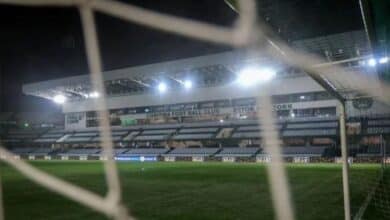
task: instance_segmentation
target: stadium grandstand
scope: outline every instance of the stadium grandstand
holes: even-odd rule
[[[213,12],[209,6],[197,15],[195,7],[212,3],[194,1],[186,13],[175,3],[126,2],[111,0],[0,0],[0,11],[5,3],[6,10],[29,10],[27,6],[50,13],[57,9],[78,19],[70,29],[80,36],[61,36],[62,51],[57,54],[62,60],[70,50],[78,51],[77,59],[87,59],[75,62],[73,71],[46,78],[48,71],[38,79],[32,76],[26,80],[16,80],[22,87],[23,98],[37,100],[35,107],[44,108],[39,102],[51,104],[58,112],[0,112],[0,219],[100,219],[105,218],[118,220],[141,219],[274,219],[282,220],[307,219],[390,219],[390,93],[389,16],[384,12],[390,3],[367,0],[352,1],[224,0],[214,4],[222,9],[220,14]],[[130,57],[123,56],[130,50],[123,44],[144,37],[149,44],[148,31],[162,38],[173,37],[176,46],[185,38],[208,49],[194,53],[178,54],[172,58],[153,50],[153,59],[139,62],[143,58],[135,46]],[[119,19],[118,26],[129,31],[119,44],[124,48],[111,46],[119,29],[110,26]],[[132,28],[144,31],[144,36],[130,37]],[[224,17],[230,11],[230,17],[222,22],[204,17]],[[0,110],[17,106],[6,97],[7,108],[1,106]],[[0,89],[1,97],[12,92],[11,88]],[[163,49],[176,50],[168,44]],[[66,198],[53,197],[54,192]],[[56,25],[62,28],[61,22],[53,21]],[[294,18],[301,13],[301,20]],[[6,82],[1,78],[0,87]],[[81,64],[87,60],[84,70]],[[4,42],[13,42],[11,37]],[[118,57],[124,60],[116,63]],[[63,65],[73,65],[64,61]]]
[[[150,156],[153,160],[178,160],[182,159],[197,160],[262,160],[267,155],[262,151],[261,132],[256,113],[261,109],[256,100],[256,90],[250,86],[255,81],[266,81],[272,84],[272,94],[273,107],[278,119],[276,127],[280,132],[283,143],[283,156],[290,158],[315,158],[340,156],[338,110],[338,101],[321,86],[304,72],[261,55],[249,57],[243,55],[243,51],[238,50],[229,52],[109,71],[103,74],[112,131],[112,139],[116,145],[115,158],[122,160],[140,160]],[[57,103],[62,106],[63,115],[17,115],[2,114],[3,122],[10,118],[25,125],[23,129],[11,128],[2,132],[2,140],[15,153],[23,157],[36,158],[50,157],[57,158],[101,158],[99,147],[101,137],[97,128],[99,119],[96,105],[101,95],[93,90],[88,75],[71,77],[23,85],[23,92],[27,95],[42,97]],[[291,44],[310,53],[326,53],[333,62],[342,61],[344,66],[370,74],[373,70],[366,58],[369,54],[364,31],[360,30],[296,41]],[[351,91],[344,91],[347,96],[356,98],[348,102],[346,108],[350,130],[355,129],[362,142],[355,150],[357,156],[377,156],[381,150],[377,148],[367,148],[363,143],[368,137],[379,134],[388,136],[390,132],[390,111],[387,106],[370,98],[360,98],[358,93]],[[270,79],[253,78],[253,71],[266,71]],[[254,70],[259,66],[265,66],[266,69]]]

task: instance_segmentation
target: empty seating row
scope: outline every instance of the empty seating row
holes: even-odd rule
[[[49,148],[45,148],[41,147],[43,148],[39,148],[29,153],[31,155],[42,156],[47,155],[53,151],[53,149]]]
[[[145,130],[141,133],[144,135],[148,135],[161,134],[171,134],[175,132],[177,130],[175,129],[161,129],[157,130]]]
[[[35,139],[34,142],[39,143],[54,143],[60,138],[52,138],[44,137],[46,138],[40,137],[42,138]]]
[[[92,142],[100,142],[104,139],[100,136],[95,136],[97,137],[93,137],[91,141]],[[122,137],[120,136],[112,136],[111,139],[112,141],[117,142],[122,140]]]
[[[369,126],[390,126],[390,120],[369,120],[368,123]]]
[[[132,149],[126,152],[121,154],[121,156],[158,156],[165,153],[169,151],[169,149],[165,148],[135,148],[137,149]]]
[[[52,130],[51,130],[46,133],[45,133],[38,138],[34,140],[34,142],[39,143],[54,143],[58,141],[60,139],[65,135],[67,134],[67,132],[61,129],[54,129]]]
[[[260,132],[258,131],[253,131],[249,132],[235,132],[233,133],[232,138],[259,138],[260,136]]]
[[[257,131],[261,130],[261,127],[257,125],[250,125],[246,126],[241,126],[237,128],[237,131]],[[275,125],[276,129],[281,129],[282,127],[282,125],[281,124],[277,124]]]
[[[37,148],[27,147],[15,147],[17,148],[12,148],[11,151],[15,154],[19,155],[20,154],[26,154],[34,151]]]
[[[114,149],[113,150],[113,154],[116,155],[122,154],[127,152],[128,150],[129,152],[129,148],[116,148]],[[98,150],[100,151],[94,151],[90,154],[88,155],[93,156],[102,156],[104,154],[104,150],[102,149]]]
[[[60,156],[78,156],[83,155],[85,156],[97,154],[101,151],[101,149],[95,148],[77,148],[73,149],[70,149],[65,152],[59,153]]]
[[[358,153],[357,156],[362,156],[360,157],[369,156],[376,156],[380,155],[382,151],[381,146],[377,145],[373,146],[370,146],[366,149],[364,153]]]
[[[288,137],[301,136],[333,136],[337,135],[337,129],[303,129],[301,130],[285,130],[282,132],[282,136]]]
[[[261,148],[251,147],[226,147],[228,148],[224,148],[215,156],[219,157],[230,156],[245,157],[249,157],[253,156],[260,151],[261,151]]]
[[[40,138],[44,138],[42,139],[49,138],[57,138],[57,139],[63,136],[65,133],[45,133],[47,134],[43,134]]]
[[[287,124],[287,129],[294,129],[311,128],[335,128],[339,125],[338,124],[337,122],[320,122],[316,123],[291,123]]]
[[[226,147],[224,148],[175,148],[171,150],[167,148],[120,148],[114,149],[114,155],[126,157],[127,156],[170,156],[181,157],[204,156],[227,157],[251,157],[257,155],[267,155],[258,147]],[[100,148],[73,148],[64,150],[61,152],[57,152],[50,148],[39,148],[26,147],[22,148],[13,148],[12,152],[19,155],[31,155],[40,156],[52,154],[52,155],[67,156],[100,156],[104,151]],[[283,156],[321,156],[324,154],[326,147],[320,146],[300,146],[296,147],[283,147],[282,152]],[[372,146],[367,149],[367,154],[379,154],[381,150],[380,146]]]
[[[46,155],[52,152],[54,150],[50,148],[46,148],[26,147],[14,147],[16,148],[12,148],[11,150],[14,154],[21,155],[27,154],[30,155]]]
[[[367,134],[377,134],[390,133],[390,127],[371,127],[367,128]]]
[[[316,121],[320,122],[325,121],[336,121],[338,120],[337,116],[326,116],[320,117],[316,116],[318,117],[299,117],[293,118],[279,119],[279,122],[286,122],[284,121],[293,122],[312,122]]]
[[[213,155],[219,151],[221,149],[217,148],[176,148],[167,154],[164,155],[169,156],[209,156]]]
[[[45,132],[47,130],[40,129],[37,129],[33,130],[13,130],[8,132],[5,136],[3,140],[5,142],[17,142],[30,141],[37,138]]]
[[[368,147],[367,152],[367,153],[372,154],[379,154],[381,151],[381,146],[375,145],[377,146],[372,146]]]
[[[167,136],[168,135],[140,135],[136,137],[135,136],[134,140],[139,141],[159,141],[166,140]]]
[[[282,154],[286,156],[293,155],[297,155],[314,156],[321,156],[324,152],[326,148],[327,147],[314,146],[310,146],[312,147],[283,147],[282,150]]]
[[[125,135],[130,131],[126,130],[113,130],[111,132],[113,137],[114,136],[123,136]]]
[[[71,143],[86,142],[90,142],[92,138],[93,137],[88,136],[84,137],[86,136],[72,136],[68,137],[62,142],[67,143]]]
[[[92,137],[97,135],[99,133],[97,132],[76,132],[78,133],[74,133],[73,136],[74,137]]]
[[[179,130],[179,133],[212,133],[217,131],[219,129],[216,127],[205,127],[201,128],[183,128]]]
[[[198,134],[198,133],[196,134],[180,134],[173,136],[173,139],[176,140],[193,140],[210,139],[212,138],[216,135],[212,133],[202,133]]]

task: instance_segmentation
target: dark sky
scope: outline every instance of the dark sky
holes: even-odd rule
[[[87,73],[84,45],[78,13],[76,9],[44,8],[33,8],[9,6],[0,6],[0,111],[58,111],[59,107],[46,100],[23,95],[20,88],[23,83],[33,82]],[[106,15],[97,14],[97,20],[100,44],[104,68],[106,70],[183,58],[221,52],[232,49],[226,46],[211,44],[135,25]],[[263,0],[259,6],[260,17],[266,20],[275,30],[280,29],[280,36],[287,40],[292,40],[352,30],[361,29],[362,25],[357,0]],[[231,26],[237,14],[233,11],[221,0],[198,0],[194,1],[184,0],[141,0],[128,2],[153,10],[226,26]]]

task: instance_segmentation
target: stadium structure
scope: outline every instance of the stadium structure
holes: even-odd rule
[[[269,84],[271,90],[274,112],[278,117],[277,125],[283,144],[283,155],[287,161],[303,162],[324,161],[335,161],[340,155],[339,115],[338,100],[305,72],[287,65],[260,53],[249,56],[245,51],[236,50],[229,52],[114,70],[104,72],[104,81],[112,131],[112,138],[115,143],[115,159],[120,160],[151,161],[161,160],[170,161],[181,160],[204,161],[208,160],[227,161],[254,161],[265,162],[271,159],[263,150],[256,112],[262,110],[256,99],[261,90],[252,85]],[[99,143],[101,139],[98,129],[98,109],[96,104],[102,95],[92,89],[88,74],[72,77],[23,85],[24,94],[52,100],[62,106],[64,121],[54,123],[30,120],[28,128],[20,129],[11,128],[3,131],[2,140],[19,157],[33,159],[104,159]],[[359,161],[381,158],[386,150],[385,144],[390,135],[390,110],[388,106],[335,81],[326,82],[346,99],[347,131],[354,141],[349,143],[350,155]],[[336,63],[371,76],[376,74],[375,65],[386,65],[388,57],[373,59],[363,30],[359,30],[291,42],[295,48],[326,57],[329,63]]]
[[[273,26],[269,16],[263,10],[272,13],[267,3],[261,1],[258,13],[255,1],[226,1],[239,14],[233,27],[225,27],[178,17],[115,1],[81,1],[4,1],[27,6],[75,6],[79,9],[90,74],[23,85],[23,93],[57,103],[62,108],[62,114],[0,114],[0,160],[6,163],[1,167],[0,200],[0,218],[21,219],[49,219],[49,216],[77,219],[83,218],[94,219],[95,214],[102,214],[111,219],[273,219],[342,219],[389,219],[389,156],[390,118],[388,76],[389,59],[388,50],[386,3],[359,1],[364,29],[337,30],[335,34],[312,38],[288,38],[279,24],[274,32],[267,28]],[[236,49],[229,52],[103,72],[94,15],[96,11],[148,27],[211,43],[219,43]],[[281,7],[275,7],[276,15],[284,26],[288,13],[280,17]],[[231,162],[257,162],[265,164],[250,164],[214,163],[214,161]],[[118,161],[163,162],[159,163],[115,163],[114,159]],[[67,198],[61,201],[52,196],[53,191]],[[205,163],[169,162],[175,161],[209,162]],[[38,185],[27,184],[26,177]],[[81,211],[80,204],[91,209]],[[73,160],[47,162],[41,160]],[[327,8],[318,2],[316,7]],[[75,201],[74,207],[66,199]],[[66,214],[58,212],[64,207]],[[46,191],[38,190],[41,185]]]

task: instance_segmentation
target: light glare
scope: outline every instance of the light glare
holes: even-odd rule
[[[384,64],[388,62],[389,58],[387,57],[382,57],[381,59],[380,57],[379,63]]]
[[[161,82],[160,84],[159,82],[158,88],[159,92],[163,93],[164,92],[167,90],[167,85],[165,83]]]
[[[187,89],[191,89],[192,87],[192,82],[190,80],[186,80],[185,82],[184,80],[184,87]]]
[[[54,95],[53,101],[58,104],[62,104],[65,103],[67,98],[63,95],[56,95],[55,97]]]
[[[261,69],[259,68],[249,67],[244,69],[239,73],[238,80],[237,78],[238,83],[244,86],[251,86],[261,82],[266,82],[270,80],[275,76],[275,72],[271,69],[265,68]]]
[[[93,92],[89,93],[89,97],[92,98],[96,98],[100,97],[100,94],[99,93],[95,91],[96,92]]]
[[[376,66],[377,62],[374,58],[372,58],[368,60],[368,65],[371,66]]]

